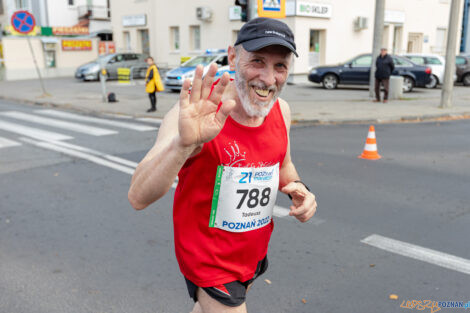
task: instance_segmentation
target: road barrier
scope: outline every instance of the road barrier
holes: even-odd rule
[[[121,83],[130,83],[131,77],[131,69],[127,68],[118,68],[117,70],[118,82]]]

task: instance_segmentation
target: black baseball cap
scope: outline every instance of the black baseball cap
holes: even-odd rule
[[[288,48],[298,57],[296,50],[296,47],[293,34],[291,30],[285,23],[275,19],[267,18],[255,18],[243,25],[239,32],[235,45],[242,44],[244,49],[251,52],[256,51],[268,46],[275,45],[280,45]]]

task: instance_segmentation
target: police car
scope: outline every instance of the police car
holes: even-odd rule
[[[184,80],[188,78],[192,80],[194,78],[196,66],[199,65],[204,65],[204,74],[208,71],[209,67],[212,63],[216,63],[219,68],[219,72],[223,73],[224,71],[228,71],[228,60],[227,51],[224,49],[220,49],[214,50],[209,48],[204,54],[196,56],[190,59],[184,63],[179,67],[174,69],[167,72],[165,78],[165,87],[170,90],[175,91],[181,90]],[[218,72],[217,76],[222,76]]]

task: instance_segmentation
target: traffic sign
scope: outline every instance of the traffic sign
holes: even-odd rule
[[[16,31],[23,34],[27,34],[34,30],[34,28],[36,24],[34,16],[30,13],[26,11],[18,11],[14,12],[11,18],[11,24],[15,31]]]
[[[258,16],[260,17],[277,18],[285,18],[286,14],[285,13],[285,0],[258,0]]]

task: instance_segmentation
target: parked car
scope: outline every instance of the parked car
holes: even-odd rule
[[[183,83],[186,78],[193,79],[197,65],[204,65],[204,74],[206,73],[209,67],[212,63],[216,63],[219,69],[228,66],[228,58],[226,50],[219,49],[215,50],[208,49],[205,54],[199,55],[194,57],[190,59],[184,63],[179,67],[174,69],[167,72],[165,76],[165,87],[173,91],[177,91],[181,90]]]
[[[132,53],[115,53],[101,56],[96,60],[78,67],[75,73],[75,78],[85,80],[83,81],[92,80],[99,80],[101,71],[100,70],[100,64],[102,61],[107,72],[106,79],[117,79],[117,68],[127,68],[131,69],[133,78],[144,78],[145,76],[148,65],[145,61],[146,56],[142,54]]]
[[[466,86],[470,86],[470,54],[466,55],[463,55],[463,54],[456,57],[456,68],[457,82],[461,82]]]
[[[320,66],[312,69],[308,76],[309,81],[322,84],[325,89],[335,89],[340,84],[366,85],[369,84],[370,70],[372,59],[371,54],[363,54],[354,58],[347,62],[334,66]],[[392,57],[395,65],[395,69],[391,75],[398,75],[404,77],[403,88],[403,92],[410,92],[415,87],[424,87],[429,83],[432,70],[428,67],[417,65],[405,58],[394,55]]]
[[[435,88],[438,84],[442,84],[444,80],[445,64],[445,58],[439,55],[427,54],[404,54],[403,56],[407,58],[414,63],[418,65],[427,66],[432,69],[432,73],[430,81],[426,86],[426,88]]]

